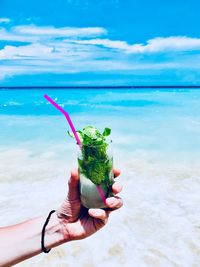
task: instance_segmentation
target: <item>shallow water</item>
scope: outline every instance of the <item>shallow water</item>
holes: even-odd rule
[[[63,117],[43,99],[43,94],[47,93],[63,105],[70,114],[78,130],[86,125],[94,125],[100,128],[111,127],[114,144],[114,165],[122,169],[122,174],[120,180],[124,188],[122,194],[124,201],[124,207],[110,216],[109,224],[95,235],[85,240],[68,243],[54,250],[48,255],[41,255],[18,265],[22,266],[72,266],[83,267],[102,266],[179,267],[195,267],[200,265],[200,166],[199,162],[200,154],[200,90],[141,90],[46,90],[0,91],[0,206],[1,210],[0,217],[2,226],[22,221],[34,216],[46,213],[60,204],[66,193],[67,181],[71,168],[76,166],[76,151],[74,142],[67,135],[68,126]]]

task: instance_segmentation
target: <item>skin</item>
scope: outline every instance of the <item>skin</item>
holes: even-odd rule
[[[93,234],[106,225],[110,213],[122,206],[122,199],[116,195],[121,192],[122,187],[117,181],[113,184],[112,189],[115,196],[106,199],[107,209],[86,209],[81,204],[79,190],[79,177],[77,169],[71,171],[71,176],[68,183],[68,193],[66,198],[62,205],[56,212],[52,214],[51,218],[46,228],[45,235],[45,247],[49,249],[70,241],[83,239]],[[45,216],[38,217],[16,225],[0,228],[0,251],[1,255],[0,260],[0,267],[8,267],[23,261],[36,255],[42,253],[40,244],[41,240],[41,230],[48,215],[43,215]],[[120,170],[113,170],[115,178],[120,175]]]

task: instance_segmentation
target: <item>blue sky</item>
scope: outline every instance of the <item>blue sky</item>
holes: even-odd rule
[[[179,85],[200,84],[200,18],[199,14],[200,6],[200,0],[175,0],[161,1],[137,0],[49,0],[0,0],[0,86],[14,86],[67,85],[163,85],[174,84]]]

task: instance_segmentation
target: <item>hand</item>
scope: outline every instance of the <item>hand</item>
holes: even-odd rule
[[[108,209],[104,210],[105,209],[86,209],[81,203],[79,189],[79,176],[77,170],[72,170],[70,178],[68,184],[69,189],[68,194],[64,202],[61,207],[57,211],[57,215],[61,222],[63,227],[63,231],[65,236],[66,241],[82,239],[87,237],[91,235],[103,227],[107,222],[110,212],[119,208],[123,205],[121,198],[117,196],[111,197],[106,199],[106,202]],[[112,187],[113,193],[118,194],[122,190],[122,186],[117,182],[115,182]],[[120,175],[120,171],[114,169],[113,173],[115,178]]]

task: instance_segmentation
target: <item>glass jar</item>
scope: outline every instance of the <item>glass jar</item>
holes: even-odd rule
[[[83,205],[87,208],[106,208],[105,199],[112,195],[113,173],[113,158],[112,141],[107,141],[102,144],[98,145],[84,145],[78,146],[78,166],[80,178],[80,191],[81,201]]]

